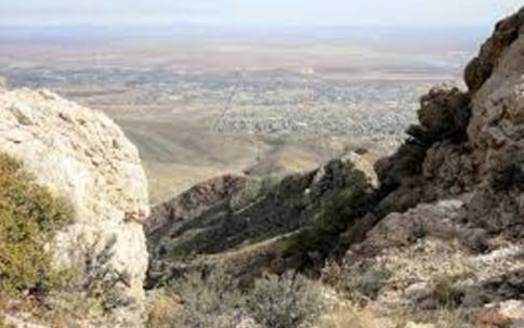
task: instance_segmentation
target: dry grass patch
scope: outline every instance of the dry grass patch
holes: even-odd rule
[[[378,323],[370,312],[362,308],[348,305],[336,305],[321,321],[318,328],[381,328],[380,323]]]
[[[182,306],[180,298],[176,294],[167,292],[163,290],[157,292],[151,296],[152,301],[148,305],[148,317],[146,325],[147,328],[171,328],[172,326],[171,322],[175,322],[176,318],[180,311]]]

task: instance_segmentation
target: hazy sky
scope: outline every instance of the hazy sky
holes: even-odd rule
[[[167,24],[185,22],[197,22],[226,25],[265,25],[344,25],[427,26],[453,26],[492,25],[495,20],[515,10],[523,4],[523,0],[0,0],[0,12],[2,19],[0,24],[30,26],[38,25],[97,24],[109,25],[130,24]]]

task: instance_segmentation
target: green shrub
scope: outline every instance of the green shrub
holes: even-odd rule
[[[62,282],[61,273],[51,267],[52,255],[46,248],[53,239],[56,231],[69,222],[71,218],[71,212],[65,202],[52,196],[48,190],[35,184],[33,179],[23,168],[22,163],[4,154],[0,154],[0,296],[0,302],[19,297],[23,294],[28,295],[42,296]]]
[[[383,269],[379,269],[377,270],[370,270],[365,273],[357,282],[356,287],[359,292],[363,295],[373,300],[377,298],[385,285],[392,275],[390,271]]]
[[[346,264],[339,265],[333,262],[329,262],[322,271],[322,278],[323,282],[333,287],[340,293],[356,303],[367,303],[368,301],[377,299],[391,277],[393,273],[385,268],[378,267],[358,268],[352,267]]]
[[[345,168],[346,172],[345,177],[344,187],[326,192],[321,198],[317,205],[319,210],[314,214],[312,222],[290,237],[282,239],[277,246],[280,256],[284,258],[298,254],[307,254],[311,252],[315,252],[320,254],[325,257],[332,252],[341,242],[339,238],[341,234],[347,230],[355,221],[363,216],[375,202],[373,194],[369,192],[371,189],[368,179],[364,173],[354,168],[354,164],[348,163]]]
[[[246,307],[251,317],[264,327],[279,328],[309,327],[324,311],[324,305],[320,287],[303,276],[289,272],[281,276],[271,275],[257,280],[254,287],[246,296]]]

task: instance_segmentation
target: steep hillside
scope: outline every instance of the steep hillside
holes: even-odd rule
[[[276,181],[226,176],[196,186],[172,201],[152,210],[153,215],[146,228],[152,261],[149,278],[152,285],[178,276],[190,268],[223,265],[240,274],[256,275],[270,266],[280,272],[288,267],[303,268],[311,261],[321,260],[336,244],[337,236],[351,220],[361,215],[372,202],[372,187],[366,175],[357,169],[349,159],[335,160],[316,170],[302,174],[292,175]],[[318,259],[310,259],[305,254],[310,251],[318,253]],[[342,208],[346,202],[353,204],[352,208]]]

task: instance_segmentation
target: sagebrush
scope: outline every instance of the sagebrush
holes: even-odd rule
[[[301,275],[290,272],[280,276],[268,274],[256,280],[253,286],[246,288],[241,288],[236,278],[222,270],[218,269],[206,274],[195,272],[187,275],[184,279],[180,279],[162,295],[161,310],[152,309],[149,316],[148,328],[233,328],[242,322],[249,321],[259,328],[287,328],[310,327],[324,311],[325,307],[319,284],[308,279]],[[181,302],[173,302],[174,294]],[[172,309],[165,309],[167,305],[171,305]]]

